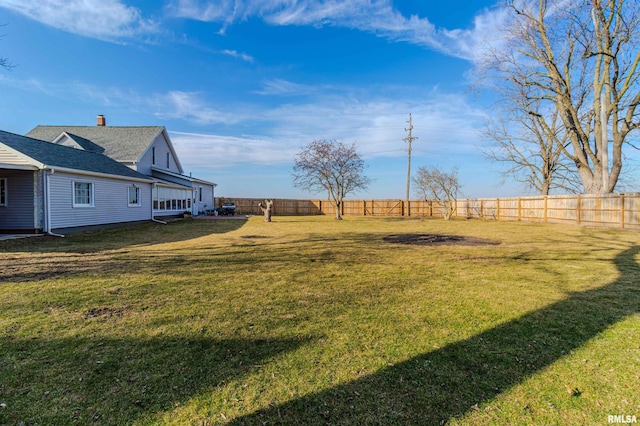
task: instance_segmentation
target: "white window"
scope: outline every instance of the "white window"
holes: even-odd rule
[[[154,192],[154,202],[153,200],[154,210],[167,211],[181,211],[190,210],[192,206],[190,197],[194,193],[190,190],[158,187]]]
[[[7,205],[7,179],[5,178],[0,178],[0,206],[2,206],[6,207]]]
[[[132,207],[133,206],[140,206],[140,188],[134,185],[128,187],[128,206]]]
[[[79,182],[77,181],[73,183],[74,192],[73,203],[73,207],[94,207],[94,187],[93,183],[89,182]]]

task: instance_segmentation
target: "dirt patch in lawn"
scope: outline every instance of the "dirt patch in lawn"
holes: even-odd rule
[[[461,245],[468,246],[491,245],[497,245],[500,243],[495,241],[472,237],[452,235],[434,234],[396,234],[383,237],[384,241],[391,243],[426,246],[443,245]]]

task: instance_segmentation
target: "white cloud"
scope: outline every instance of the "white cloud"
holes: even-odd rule
[[[413,114],[414,134],[418,139],[413,145],[416,157],[442,158],[462,155],[475,154],[478,138],[477,130],[483,123],[485,112],[469,104],[463,95],[445,94],[435,91],[429,94],[428,101],[420,101],[413,98],[400,99],[366,98],[365,94],[345,96],[322,93],[305,103],[285,104],[271,108],[256,108],[243,116],[244,106],[227,106],[231,117],[238,120],[233,128],[248,127],[262,136],[243,135],[232,129],[233,137],[214,132],[208,134],[172,133],[172,139],[181,146],[180,152],[185,164],[194,164],[200,166],[231,167],[238,164],[271,164],[292,162],[299,148],[317,139],[334,139],[357,143],[359,152],[367,159],[406,157],[406,145],[403,141],[409,112]]]
[[[254,59],[253,57],[249,55],[244,53],[240,53],[235,50],[222,50],[221,53],[232,57],[241,59],[248,62],[253,63]]]
[[[185,167],[201,166],[231,167],[237,164],[272,164],[292,162],[300,147],[320,138],[356,142],[359,150],[365,158],[398,158],[406,155],[404,142],[406,123],[409,113],[413,114],[414,134],[418,139],[413,146],[416,157],[424,156],[433,158],[475,154],[479,137],[476,129],[482,126],[486,112],[472,105],[464,95],[443,93],[436,89],[423,94],[419,88],[371,88],[366,90],[340,87],[302,85],[284,80],[267,81],[264,94],[280,95],[303,89],[307,95],[304,101],[273,106],[250,105],[238,103],[216,103],[209,94],[176,90],[148,95],[129,90],[81,83],[49,84],[34,80],[21,81],[0,76],[0,84],[19,88],[51,97],[68,100],[87,101],[94,107],[111,106],[150,113],[162,119],[180,148],[181,161]],[[187,123],[193,123],[208,131],[197,134],[174,132],[170,130],[183,126],[194,127]],[[384,98],[374,93],[387,93]]]
[[[394,8],[391,0],[274,0],[252,1],[228,0],[174,0],[167,9],[172,16],[219,23],[223,25],[221,30],[223,34],[228,26],[257,16],[269,24],[282,26],[289,25],[332,26],[350,28],[372,33],[390,40],[415,44],[439,51],[449,55],[475,61],[480,57],[484,45],[495,43],[495,38],[506,18],[506,9],[502,7],[486,9],[477,15],[472,28],[462,29],[436,28],[427,18],[414,15],[405,17]]]
[[[72,33],[94,38],[111,41],[126,38],[157,31],[157,27],[155,23],[142,17],[139,9],[124,4],[117,0],[0,0],[0,7],[8,9],[49,26]]]
[[[486,51],[491,48],[497,47],[505,41],[503,31],[509,18],[507,9],[503,7],[498,7],[485,10],[474,18],[474,24],[472,28],[468,29],[442,30],[440,34],[442,38],[443,51],[454,56],[459,56],[469,60],[475,63],[481,62]]]
[[[220,0],[201,1],[197,0],[175,0],[167,9],[173,16],[223,24],[222,33],[228,25],[256,16],[273,25],[304,25],[321,26],[326,25],[352,28],[370,32],[395,40],[407,41],[432,46],[440,45],[435,37],[435,28],[428,20],[414,16],[406,18],[392,8],[391,0],[353,0],[349,1],[339,0],[270,0],[247,2],[242,1]]]
[[[202,125],[217,124],[231,124],[239,122],[247,118],[246,113],[239,113],[231,112],[227,109],[217,108],[207,105],[201,98],[200,94],[191,92],[175,91],[170,91],[165,94],[155,95],[151,101],[156,110],[155,116],[167,119],[178,119],[187,121]]]
[[[207,167],[232,167],[242,164],[276,164],[291,161],[295,155],[295,151],[292,146],[283,146],[279,140],[267,137],[237,137],[221,135],[170,131],[170,136],[174,145],[179,153],[182,163],[194,168]]]
[[[256,94],[265,95],[292,96],[296,96],[313,94],[318,92],[318,88],[314,86],[295,83],[282,79],[272,79],[264,82],[261,90],[255,92]]]

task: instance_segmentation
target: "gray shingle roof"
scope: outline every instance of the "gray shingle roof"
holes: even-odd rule
[[[138,161],[154,139],[164,130],[164,126],[47,126],[39,125],[28,133],[27,136],[51,142],[64,132],[66,132],[85,139],[105,149],[104,155],[121,162],[133,162]]]
[[[25,155],[39,162],[52,167],[58,167],[97,173],[149,180],[150,178],[102,154],[59,145],[29,137],[18,135],[0,130],[0,142]]]

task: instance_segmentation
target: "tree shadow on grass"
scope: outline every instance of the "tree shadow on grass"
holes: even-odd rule
[[[566,299],[467,339],[421,355],[358,380],[235,419],[233,424],[360,424],[438,425],[465,414],[476,406],[492,399],[565,356],[619,321],[640,311],[640,268],[635,259],[640,250],[637,245],[621,253],[613,260],[621,276],[614,282],[604,287],[572,294]]]
[[[271,358],[309,343],[309,338],[291,339],[240,339],[222,340],[203,338],[188,339],[175,337],[146,339],[88,339],[82,338],[25,340],[8,337],[0,339],[0,400],[7,406],[0,410],[0,424],[130,424],[139,418],[172,410],[192,397],[243,376]]]

